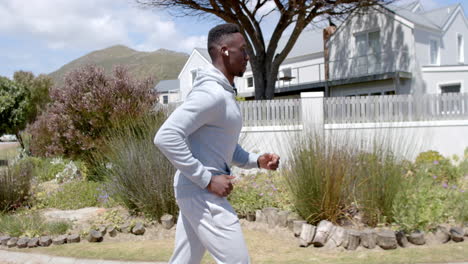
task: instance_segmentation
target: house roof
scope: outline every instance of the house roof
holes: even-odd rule
[[[195,48],[195,50],[197,50],[200,54],[201,55],[209,62],[211,63],[212,61],[207,49],[201,48]]]
[[[390,5],[384,6],[396,14],[418,25],[432,29],[437,30],[445,30],[445,26],[447,23],[457,10],[460,4],[455,4],[446,6],[439,8],[421,12],[414,12],[414,8],[418,5],[420,5],[420,1],[418,1],[405,5]]]
[[[324,52],[323,39],[323,30],[304,30],[300,35],[291,51],[289,53],[286,59],[294,58],[315,53]],[[281,39],[279,40],[277,49],[278,51],[283,49],[289,39],[290,35],[283,35]]]
[[[180,86],[178,78],[174,80],[161,80],[155,87],[156,91],[161,93],[166,92],[175,91],[179,90]]]

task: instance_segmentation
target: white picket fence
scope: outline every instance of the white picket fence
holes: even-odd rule
[[[243,117],[243,127],[266,126],[296,125],[302,124],[301,115],[301,99],[282,99],[278,100],[249,101],[244,101],[239,103]]]
[[[437,120],[445,120],[468,119],[468,93],[448,93],[446,94],[401,95],[377,96],[349,97],[340,97],[324,98],[324,115],[325,123],[351,123],[384,122],[416,121]]]

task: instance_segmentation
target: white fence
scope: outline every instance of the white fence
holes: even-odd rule
[[[447,94],[401,95],[377,96],[349,97],[342,97],[324,98],[324,115],[325,123],[358,123],[381,122],[419,121],[468,119],[468,93],[449,93]]]
[[[302,124],[301,115],[301,99],[286,99],[284,100],[275,100],[253,101],[245,101],[239,103],[243,117],[243,127],[264,126],[293,125]]]

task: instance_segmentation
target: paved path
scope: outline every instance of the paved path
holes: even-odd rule
[[[165,262],[147,262],[125,261],[115,261],[103,260],[85,259],[81,259],[65,257],[60,257],[40,254],[15,252],[10,251],[0,250],[0,264],[168,264]]]

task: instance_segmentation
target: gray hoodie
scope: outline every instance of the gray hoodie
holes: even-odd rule
[[[222,72],[211,65],[205,69],[199,69],[192,90],[188,95],[184,103],[173,112],[161,127],[154,138],[154,143],[177,169],[173,186],[180,187],[197,186],[201,188],[206,188],[213,175],[230,174],[230,168],[231,164],[244,168],[256,168],[259,155],[247,152],[238,145],[239,136],[242,126],[242,117],[239,106],[236,100],[233,88]]]

